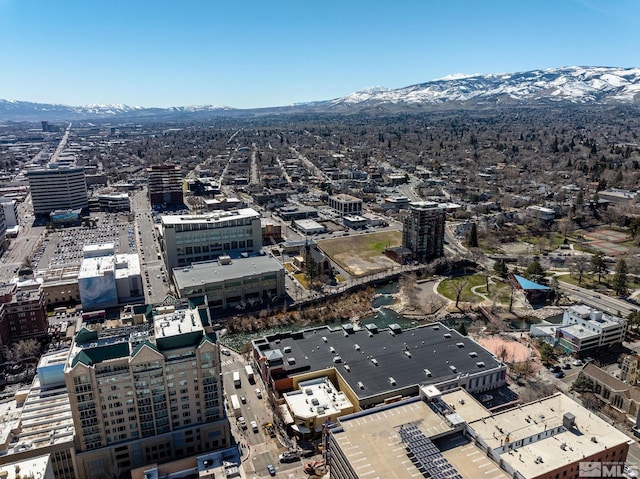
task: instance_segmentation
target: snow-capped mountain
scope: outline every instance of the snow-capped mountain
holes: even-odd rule
[[[490,74],[456,74],[419,84],[397,89],[390,89],[378,86],[370,87],[337,99],[316,101],[279,107],[243,110],[222,106],[205,105],[164,108],[149,108],[116,104],[98,104],[74,107],[63,105],[0,100],[0,120],[51,120],[153,118],[157,119],[202,118],[229,116],[244,116],[315,112],[345,112],[416,109],[474,107],[494,107],[514,105],[568,104],[589,105],[640,104],[640,68],[590,67],[565,67],[516,73]]]
[[[435,80],[394,90],[382,89],[360,91],[347,96],[329,101],[328,105],[336,106],[406,105],[439,105],[447,103],[458,104],[478,103],[496,105],[501,103],[516,104],[533,104],[547,102],[582,104],[632,103],[638,101],[640,90],[640,68],[582,67],[566,67],[553,69],[537,70],[526,72],[482,75],[478,74],[470,75],[458,74]]]
[[[43,119],[54,120],[100,119],[136,117],[176,116],[182,114],[228,112],[234,110],[228,107],[208,105],[164,108],[149,108],[138,106],[131,106],[123,104],[92,104],[81,106],[72,106],[57,104],[49,104],[4,100],[0,99],[0,119],[18,120],[39,120]]]

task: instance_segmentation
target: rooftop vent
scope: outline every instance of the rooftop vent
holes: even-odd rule
[[[342,362],[342,358],[339,356],[334,356],[333,358],[333,362],[336,363],[340,363]]]
[[[306,388],[304,391],[306,395],[312,395],[313,393],[312,389],[310,388]]]
[[[360,344],[355,344],[354,346],[355,350],[359,350],[358,351],[361,349],[359,345]]]
[[[322,337],[322,341],[326,343],[327,342],[327,338],[328,337],[324,336]]]
[[[456,346],[459,348],[464,348],[465,346],[463,342],[459,342],[455,344],[457,345]]]
[[[469,356],[473,358],[477,357],[477,352],[471,352],[470,351]]]
[[[335,349],[332,345],[329,349],[331,353],[335,353]]]
[[[296,363],[295,357],[288,357],[287,360],[288,364],[292,365]]]
[[[404,355],[410,358],[412,357],[412,355],[410,351],[404,351]]]
[[[396,381],[393,377],[389,377],[388,379],[390,384],[395,386],[396,385]]]
[[[359,388],[359,389],[363,389],[365,388],[363,383],[360,381],[359,380],[357,384]]]
[[[371,358],[371,362],[375,365],[377,366],[378,365],[378,361],[374,358]]]
[[[283,348],[283,352],[286,353],[290,353],[292,349],[291,350],[291,346],[286,346]]]
[[[456,373],[457,372],[457,368],[453,365],[451,365],[449,366],[452,371],[452,372]]]
[[[345,364],[344,367],[345,370],[349,372],[350,372],[351,369],[349,365]]]
[[[451,338],[451,334],[449,333],[445,333],[444,336],[446,338]]]
[[[476,361],[476,366],[479,368],[483,368],[485,367],[485,363],[481,361],[477,362]]]
[[[431,371],[430,370],[425,368],[424,370],[423,370],[426,375],[426,376],[431,377],[432,375]]]

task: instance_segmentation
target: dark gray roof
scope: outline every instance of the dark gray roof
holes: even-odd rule
[[[500,367],[501,363],[488,351],[471,339],[439,323],[406,330],[393,335],[386,329],[375,334],[363,329],[347,334],[343,328],[333,330],[327,327],[292,333],[282,333],[253,341],[254,345],[267,360],[272,368],[282,362],[283,374],[277,377],[288,376],[334,367],[361,399],[382,394],[397,389],[426,384],[434,384],[454,378],[459,375],[478,373]],[[341,357],[340,363],[333,362],[336,355]],[[360,389],[357,382],[362,382],[366,388]],[[395,385],[390,384],[389,377],[394,377]],[[431,376],[427,376],[423,369],[429,369]],[[279,355],[273,351],[279,351],[283,358],[279,360]],[[484,363],[482,367],[477,366],[479,362]],[[377,365],[371,359],[376,359]]]

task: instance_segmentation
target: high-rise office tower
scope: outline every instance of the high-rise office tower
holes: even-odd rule
[[[27,176],[31,192],[34,214],[41,217],[49,215],[52,211],[63,210],[88,209],[88,196],[84,169],[80,167],[71,167],[52,164],[46,168],[34,169],[27,172]]]

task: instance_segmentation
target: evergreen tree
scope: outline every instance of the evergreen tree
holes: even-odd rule
[[[495,274],[503,278],[505,278],[508,274],[508,269],[506,263],[504,259],[499,259],[495,261],[493,268]]]
[[[602,252],[597,252],[592,256],[591,263],[592,269],[594,273],[598,275],[598,283],[600,283],[602,275],[607,271],[607,267],[604,260],[604,256]]]
[[[475,223],[473,223],[471,229],[468,240],[468,246],[473,248],[477,248],[478,246],[477,227]]]
[[[626,262],[624,259],[620,259],[617,263],[615,269],[614,286],[613,284],[614,289],[618,295],[622,295],[626,293],[628,288],[628,280],[627,276],[628,270]]]
[[[524,274],[526,278],[538,283],[542,282],[543,279],[546,273],[538,259],[534,259],[528,266]]]

